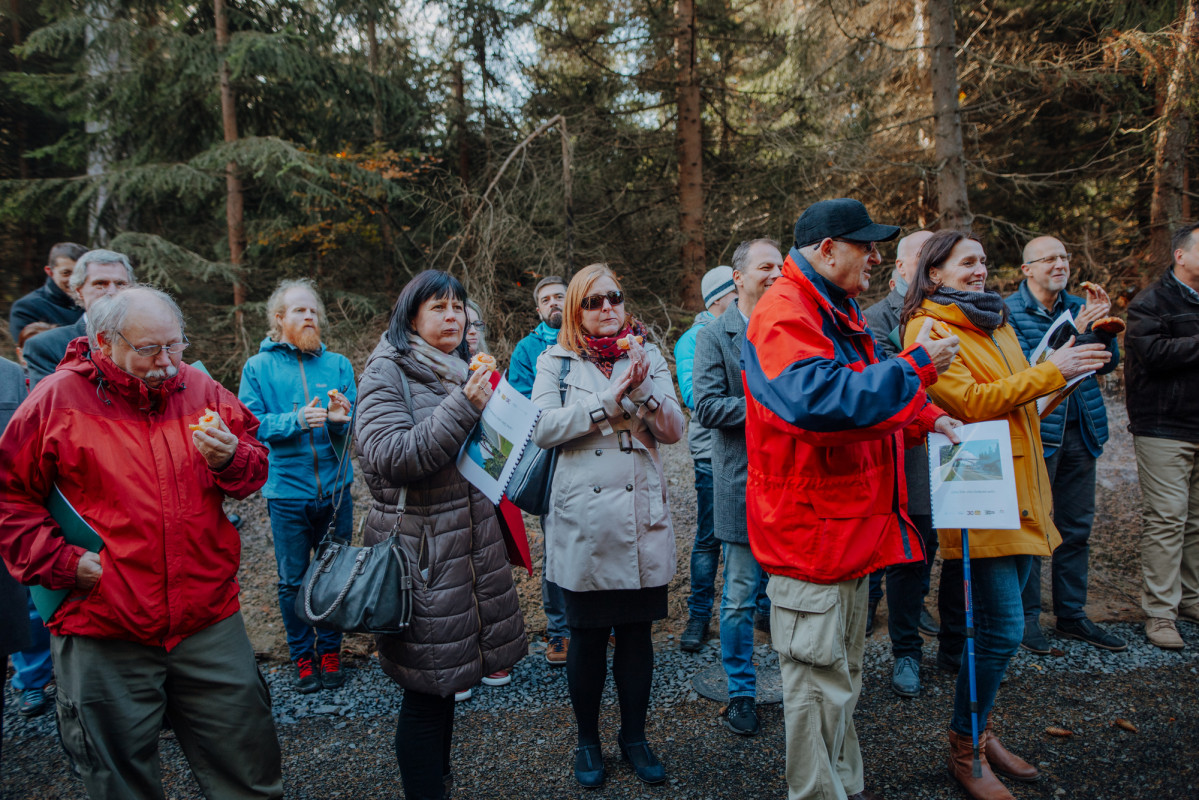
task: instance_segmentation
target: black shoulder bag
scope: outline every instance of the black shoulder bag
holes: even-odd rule
[[[535,515],[543,515],[549,512],[551,487],[558,454],[558,448],[543,449],[536,446],[531,441],[527,443],[509,482],[506,493],[510,501],[523,511]],[[562,358],[559,377],[559,388],[562,405],[565,405],[566,387],[565,379],[571,368],[570,358]]]

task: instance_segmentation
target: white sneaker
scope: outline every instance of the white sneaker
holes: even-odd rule
[[[455,702],[463,702],[471,699],[473,693],[471,688],[467,687],[465,690],[456,692],[454,696]]]
[[[489,686],[503,686],[509,684],[513,678],[509,670],[501,670],[481,678],[483,684]]]

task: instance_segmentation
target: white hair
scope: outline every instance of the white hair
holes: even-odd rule
[[[126,255],[110,250],[98,249],[86,252],[77,259],[69,281],[69,286],[72,291],[78,292],[86,280],[89,264],[119,264],[125,267],[129,284],[134,284],[136,279],[130,261]]]
[[[99,298],[87,312],[87,334],[90,346],[94,348],[99,346],[99,335],[103,334],[106,341],[110,342],[123,328],[127,320],[131,301],[139,296],[148,295],[161,302],[173,312],[178,321],[181,338],[184,332],[184,319],[180,308],[168,294],[148,285],[133,285],[122,291]]]

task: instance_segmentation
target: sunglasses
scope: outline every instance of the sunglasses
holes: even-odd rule
[[[624,300],[623,292],[619,291],[610,291],[604,294],[600,294],[590,295],[583,298],[580,304],[583,310],[596,310],[602,308],[604,301],[607,300],[611,306],[615,307],[623,304]]]

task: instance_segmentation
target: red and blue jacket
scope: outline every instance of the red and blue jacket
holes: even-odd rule
[[[891,564],[922,560],[920,539],[907,516],[906,486],[903,477],[903,449],[920,441],[944,412],[931,403],[924,388],[938,380],[936,370],[923,346],[913,345],[889,360],[879,351],[856,301],[846,298],[836,304],[829,295],[838,291],[824,280],[795,248],[785,261],[782,275],[755,306],[742,349],[741,364],[747,404],[746,435],[748,456],[747,511],[750,546],[765,571],[812,583],[829,584],[860,577]]]

